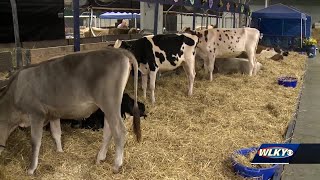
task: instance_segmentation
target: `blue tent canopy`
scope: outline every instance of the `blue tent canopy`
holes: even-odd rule
[[[298,43],[293,40],[299,38],[299,47],[301,47],[301,38],[306,37],[310,37],[311,33],[311,16],[296,9],[291,7],[286,6],[282,4],[275,4],[277,5],[272,5],[266,8],[256,11],[252,13],[252,19],[251,26],[260,30],[263,35],[262,44],[269,46],[279,46],[285,48],[290,48],[294,43]]]
[[[306,14],[301,12],[298,10],[297,9],[286,6],[280,3],[278,4],[269,6],[269,7],[256,11],[252,13],[252,18],[262,18],[279,19],[302,19],[306,20]]]
[[[140,14],[134,13],[127,13],[123,12],[125,13],[117,12],[107,12],[102,14],[98,17],[100,18],[103,19],[131,19],[140,18]]]

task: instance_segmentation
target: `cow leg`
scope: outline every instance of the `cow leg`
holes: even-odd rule
[[[257,74],[257,70],[258,66],[257,68],[258,63],[257,65],[257,60],[258,59],[254,58],[254,62],[253,75],[256,75]]]
[[[43,131],[43,127],[44,121],[41,117],[37,116],[32,116],[31,123],[31,134],[32,152],[32,161],[29,167],[28,172],[29,175],[32,175],[36,169],[38,165],[38,159],[41,143],[42,135]]]
[[[122,119],[120,115],[120,111],[118,114],[116,110],[112,111],[108,110],[110,111],[105,111],[103,112],[108,112],[110,113],[105,113],[106,119],[107,122],[107,119],[110,127],[108,128],[104,128],[104,144],[105,146],[110,139],[111,134],[107,134],[109,133],[111,132],[114,139],[116,152],[116,156],[113,168],[113,173],[118,173],[123,163],[123,156],[125,140],[125,127],[123,123]],[[105,147],[102,147],[100,151],[100,159],[104,158],[106,150],[102,149]],[[105,131],[109,130],[110,131],[106,132]]]
[[[101,146],[100,150],[97,156],[96,164],[100,164],[101,161],[105,160],[108,147],[108,145],[112,136],[109,124],[105,116],[104,120],[103,135],[103,142]]]
[[[188,86],[188,96],[191,96],[193,93],[193,86],[196,72],[195,74],[194,63],[195,62],[191,63],[192,62],[186,63],[187,62],[183,63],[183,67],[185,72],[187,76],[189,81]]]
[[[63,152],[61,141],[61,130],[60,119],[55,119],[57,120],[51,120],[50,123],[50,127],[52,136],[54,139],[56,144],[57,152]]]
[[[151,97],[151,101],[153,105],[155,102],[155,85],[157,70],[155,71],[150,71],[150,85]]]
[[[142,77],[142,82],[143,96],[145,100],[146,98],[147,85],[148,79],[148,74],[143,74],[141,75]]]
[[[212,81],[213,79],[213,73],[215,61],[215,56],[211,57],[213,58],[209,58],[208,63],[209,76],[209,80]]]
[[[114,173],[118,173],[123,163],[123,158],[125,139],[125,127],[123,123],[122,119],[119,114],[117,119],[115,119],[116,121],[115,123],[117,124],[113,130],[113,134],[116,148],[116,156],[114,165],[113,170]]]
[[[255,61],[254,52],[247,52],[248,56],[248,61],[249,59],[248,64],[249,72],[249,76],[252,76],[253,73],[256,65]]]
[[[208,66],[209,59],[204,59],[204,68],[206,75],[209,71],[208,67],[209,65]]]

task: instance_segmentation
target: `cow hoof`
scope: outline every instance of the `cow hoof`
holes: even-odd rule
[[[100,163],[106,159],[106,155],[101,157],[100,158],[98,154],[98,156],[96,162],[97,165],[102,164]]]
[[[114,174],[118,174],[120,172],[121,166],[114,166],[113,168],[113,172]]]
[[[57,150],[58,153],[63,153],[65,152],[61,149]]]
[[[96,163],[96,165],[100,165],[101,164],[101,160],[97,160]]]
[[[29,174],[27,175],[33,175],[35,170],[31,169],[28,169],[27,173]]]

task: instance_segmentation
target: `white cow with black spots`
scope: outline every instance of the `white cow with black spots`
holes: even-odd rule
[[[232,58],[236,57],[244,52],[248,55],[248,62],[249,76],[252,76],[252,74],[256,74],[255,68],[256,64],[255,54],[258,43],[260,38],[260,34],[259,30],[252,28],[218,28],[216,29],[210,29],[198,31],[193,31],[189,30],[185,31],[192,34],[196,34],[199,38],[199,44],[198,42],[196,53],[204,60],[205,70],[209,71],[210,77],[210,81],[214,80],[213,79],[213,73],[215,61],[216,58]]]

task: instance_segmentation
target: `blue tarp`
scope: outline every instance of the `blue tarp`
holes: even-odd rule
[[[297,43],[292,39],[297,38],[306,37],[310,37],[311,33],[311,16],[296,9],[291,7],[286,6],[282,4],[275,4],[277,5],[272,5],[266,8],[256,11],[252,13],[252,18],[251,27],[254,27],[260,30],[264,37],[263,38],[262,42],[267,43],[263,45],[277,45],[284,48],[290,48],[290,43]],[[300,31],[302,27],[302,32]]]
[[[134,13],[129,13],[113,12],[107,12],[102,14],[98,17],[102,19],[129,19],[140,18],[140,14]]]

